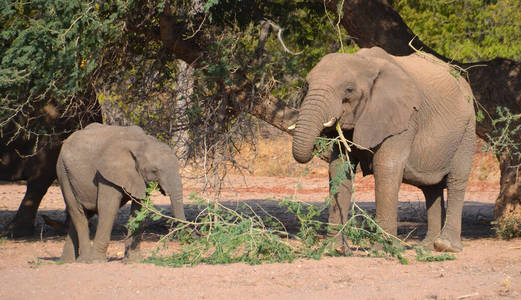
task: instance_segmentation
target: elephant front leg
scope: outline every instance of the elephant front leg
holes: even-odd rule
[[[375,165],[375,191],[376,213],[376,220],[380,225],[384,231],[391,235],[396,236],[397,234],[398,200],[398,194],[402,176],[403,174],[399,171],[397,166],[382,165],[378,166]]]
[[[331,224],[335,224],[344,225],[348,220],[348,214],[350,206],[352,194],[352,176],[355,170],[350,170],[351,166],[347,166],[347,161],[341,157],[337,147],[335,147],[331,156],[331,160],[329,166],[329,175],[330,201],[328,222]],[[347,244],[344,236],[337,230],[333,230],[328,234],[336,238],[335,246],[339,251],[344,252],[347,248]],[[352,164],[356,167],[356,161],[351,161]]]
[[[397,236],[398,200],[398,194],[403,178],[404,167],[410,151],[410,136],[405,135],[401,135],[389,137],[380,147],[373,157],[373,165],[375,184],[376,220],[380,225],[384,231],[393,236]]]

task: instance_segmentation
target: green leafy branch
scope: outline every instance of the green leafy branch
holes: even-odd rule
[[[487,145],[485,147],[485,151],[493,151],[496,155],[501,154],[507,154],[516,159],[521,159],[521,152],[519,147],[518,136],[521,130],[521,125],[518,121],[521,119],[521,115],[517,114],[512,114],[508,108],[498,106],[496,110],[499,117],[492,120],[492,125],[493,127],[492,134],[486,134],[488,141]]]
[[[152,191],[159,191],[159,186],[157,182],[150,182],[146,188],[146,193],[144,199],[140,201],[133,198],[132,201],[139,201],[138,203],[143,207],[140,210],[136,211],[136,215],[129,218],[129,219],[126,225],[127,229],[132,233],[136,232],[143,222],[145,222],[148,217],[152,214],[151,218],[155,221],[159,220],[163,216],[162,212],[157,210],[153,207],[153,203],[151,197]]]
[[[417,254],[415,258],[419,261],[436,261],[454,259],[454,256],[445,254],[435,256],[421,247],[413,247],[399,238],[384,231],[378,223],[364,210],[358,205],[353,197],[349,218],[345,224],[333,224],[321,221],[319,217],[329,204],[330,197],[338,191],[338,186],[345,180],[347,175],[354,177],[354,169],[349,160],[348,152],[341,153],[342,163],[337,168],[341,168],[335,177],[331,179],[331,194],[324,205],[318,206],[296,200],[296,190],[293,196],[282,199],[279,204],[296,217],[299,225],[296,235],[289,233],[282,222],[261,208],[265,216],[261,216],[250,206],[244,203],[233,209],[218,202],[209,202],[195,194],[191,194],[191,199],[196,201],[200,212],[193,221],[179,220],[165,214],[154,207],[150,198],[152,191],[157,190],[157,182],[148,186],[146,196],[142,203],[142,208],[135,218],[129,220],[129,230],[137,228],[137,223],[142,222],[152,214],[156,218],[166,218],[169,223],[176,222],[177,224],[169,233],[161,237],[158,243],[164,242],[168,239],[177,238],[182,246],[180,251],[166,257],[155,253],[144,262],[177,267],[202,263],[215,264],[241,262],[252,264],[279,262],[291,262],[296,259],[305,258],[319,259],[324,256],[353,255],[388,257],[394,257],[405,264],[409,262],[404,255],[405,248],[414,248]],[[346,140],[342,133],[336,139],[321,139],[316,143],[330,150],[333,143],[337,147],[353,144]],[[337,242],[339,236],[343,238],[345,251],[339,252]],[[318,149],[319,153],[325,149]]]

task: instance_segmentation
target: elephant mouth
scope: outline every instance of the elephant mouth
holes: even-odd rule
[[[341,118],[335,119],[334,124],[323,124],[323,128],[320,132],[319,137],[323,137],[326,136],[331,137],[335,136],[334,137],[338,136],[338,133],[337,124],[340,124],[340,127],[343,132],[351,131],[354,130],[355,125],[354,122],[346,122],[346,120],[344,120],[343,116],[339,117]]]
[[[322,129],[320,133],[317,138],[322,139],[334,140],[339,138],[339,135],[337,130],[335,126],[331,127],[330,127]],[[352,140],[353,133],[354,129],[347,129],[343,128],[342,130],[344,135],[348,140]]]
[[[159,185],[159,190],[162,195],[165,196],[167,195],[165,191],[161,185]]]
[[[329,127],[323,128],[319,135],[319,137],[333,138],[334,137],[338,136],[337,130],[335,126],[331,127]]]

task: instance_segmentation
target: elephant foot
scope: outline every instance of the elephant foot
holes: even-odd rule
[[[76,258],[76,262],[83,263],[91,263],[91,260],[89,256],[85,255],[79,255],[77,259]]]
[[[107,260],[106,256],[92,255],[83,255],[85,256],[80,255],[76,261],[76,262],[83,263],[89,263],[87,264],[94,263],[100,263],[107,262]]]
[[[346,246],[342,245],[342,246],[335,247],[334,250],[338,255],[343,256],[348,256],[352,253],[347,245]]]
[[[61,262],[66,263],[72,263],[76,261],[74,258],[70,257],[63,257],[63,255],[60,259]]]
[[[441,252],[460,252],[462,249],[461,241],[455,242],[451,242],[450,240],[443,238],[440,237],[435,240],[433,245],[435,250]]]
[[[419,246],[432,251],[435,250],[436,250],[434,244],[434,242],[432,241],[423,241],[419,243]]]
[[[435,250],[434,243],[437,238],[437,236],[431,236],[427,235],[420,243],[420,246],[425,248],[429,250]]]
[[[331,245],[334,251],[339,255],[346,256],[350,254],[350,249],[348,244],[347,243],[347,239],[342,237],[342,235],[338,233],[331,233],[327,235],[329,239],[332,239]]]
[[[71,263],[76,261],[75,255],[74,252],[70,253],[66,253],[65,250],[60,259],[60,260],[65,263]]]

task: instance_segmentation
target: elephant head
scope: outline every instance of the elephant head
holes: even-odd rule
[[[336,53],[327,55],[307,74],[308,91],[303,101],[295,127],[292,148],[294,158],[301,163],[305,163],[311,160],[315,139],[322,133],[324,129],[332,126],[339,122],[342,130],[353,130],[353,142],[365,148],[373,148],[383,141],[387,137],[401,132],[407,129],[409,120],[414,110],[418,108],[422,101],[422,94],[413,79],[395,62],[393,58],[380,48],[361,49],[357,54],[346,54]]]
[[[137,137],[134,135],[123,141],[119,141],[112,146],[107,147],[98,165],[98,171],[101,176],[110,182],[120,187],[127,193],[137,199],[143,199],[145,195],[146,183],[153,181],[157,181],[162,191],[170,197],[172,211],[175,217],[183,220],[185,219],[182,194],[182,183],[178,168],[178,162],[174,152],[165,144],[152,137],[143,134]]]

